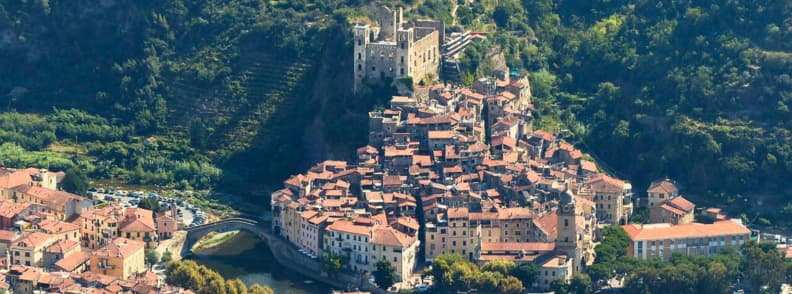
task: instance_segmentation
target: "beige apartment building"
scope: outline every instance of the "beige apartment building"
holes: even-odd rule
[[[679,192],[678,188],[674,182],[669,179],[664,179],[652,182],[647,190],[647,206],[651,208],[667,200],[674,198],[678,196]]]
[[[587,180],[585,184],[593,194],[593,200],[596,204],[597,218],[601,223],[618,224],[627,224],[633,211],[632,194],[632,185],[604,174],[600,174]]]
[[[33,232],[13,242],[10,248],[10,263],[13,265],[19,265],[40,267],[43,266],[43,262],[44,252],[47,247],[57,240],[48,234],[39,232]]]
[[[724,251],[728,248],[738,248],[748,241],[751,233],[749,229],[734,220],[727,220],[709,224],[694,223],[681,225],[661,224],[640,225],[632,224],[623,226],[630,238],[630,243],[628,247],[628,255],[638,258],[647,259],[658,257],[667,261],[673,253],[680,253],[687,256],[711,256]]]
[[[403,233],[390,227],[376,228],[371,232],[370,249],[370,253],[373,269],[377,260],[386,260],[392,263],[396,269],[398,280],[405,281],[412,277],[415,266],[416,256],[420,242],[416,238]]]
[[[127,279],[136,274],[146,271],[145,265],[144,242],[123,238],[116,238],[106,246],[98,250],[94,251],[90,258],[90,271],[95,273],[112,276],[121,279]]]

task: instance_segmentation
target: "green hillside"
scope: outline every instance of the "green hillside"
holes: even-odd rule
[[[239,194],[263,194],[288,176],[323,158],[349,158],[352,148],[365,142],[365,112],[388,99],[391,88],[372,89],[359,96],[350,94],[349,22],[369,20],[378,4],[405,5],[407,18],[434,17],[490,34],[485,42],[470,47],[462,59],[464,83],[491,72],[491,65],[483,57],[495,47],[502,49],[509,66],[530,71],[537,112],[536,125],[554,130],[569,129],[568,139],[595,156],[599,164],[642,189],[654,178],[670,176],[684,184],[686,193],[701,205],[731,205],[733,213],[748,212],[747,220],[768,223],[792,222],[791,192],[785,183],[792,178],[792,77],[792,5],[787,1],[592,0],[392,1],[327,0],[310,1],[201,0],[133,1],[34,1],[12,0],[0,3],[0,109],[7,111],[4,122],[10,129],[0,134],[9,151],[30,150],[27,162],[55,162],[54,166],[82,165],[96,178],[110,178],[145,183],[201,187],[212,186]],[[169,170],[175,164],[216,167],[223,171],[195,178]],[[146,151],[147,138],[159,138],[154,152]],[[116,130],[117,136],[95,136],[104,130]],[[66,116],[62,112],[72,108],[82,111]],[[43,126],[34,122],[65,124],[61,126]],[[17,123],[20,114],[27,123]]]

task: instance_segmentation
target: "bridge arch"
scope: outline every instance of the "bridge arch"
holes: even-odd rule
[[[229,218],[215,222],[191,227],[186,229],[186,235],[182,249],[181,256],[185,256],[191,254],[190,250],[196,242],[211,232],[226,232],[238,230],[250,232],[259,238],[268,243],[273,236],[269,233],[268,229],[264,224],[252,219],[244,218]]]

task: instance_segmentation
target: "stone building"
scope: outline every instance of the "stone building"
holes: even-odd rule
[[[421,20],[406,24],[402,15],[402,10],[395,11],[383,6],[380,10],[380,27],[374,27],[360,23],[354,27],[354,58],[355,62],[354,75],[354,91],[357,91],[365,80],[384,80],[388,78],[393,79],[404,76],[411,76],[416,81],[422,79],[427,75],[438,76],[442,56],[440,50],[444,36],[444,25],[441,21]]]

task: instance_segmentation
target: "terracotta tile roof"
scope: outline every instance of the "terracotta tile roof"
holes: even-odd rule
[[[13,188],[19,186],[29,184],[32,180],[30,172],[27,170],[16,170],[5,168],[0,168],[0,188],[7,189]]]
[[[78,251],[63,258],[55,263],[55,266],[60,269],[69,272],[74,271],[78,266],[87,262],[90,258],[90,253],[82,251]]]
[[[38,225],[39,229],[46,233],[51,234],[56,234],[66,232],[77,231],[80,227],[74,224],[50,219],[41,221]]]
[[[139,250],[143,250],[145,243],[139,241],[118,237],[104,247],[100,249],[93,252],[93,255],[100,257],[118,257],[125,258],[130,256],[135,253]]]
[[[373,231],[372,240],[371,238],[370,243],[379,245],[383,245],[393,247],[403,248],[408,247],[412,245],[416,242],[416,238],[410,236],[390,227],[383,228],[378,228]]]
[[[469,212],[467,208],[466,207],[463,207],[459,208],[452,208],[448,209],[447,213],[449,218],[452,219],[462,218],[466,218],[469,216]]]
[[[555,243],[551,242],[481,242],[481,252],[496,251],[519,251],[523,250],[531,252],[547,252],[555,250]]]
[[[633,241],[644,240],[676,239],[683,238],[697,238],[730,235],[745,235],[750,234],[750,230],[735,222],[726,220],[728,221],[721,221],[711,224],[706,224],[696,223],[677,225],[674,226],[667,224],[637,225],[638,224],[624,225],[623,227]]]
[[[14,242],[15,246],[19,246],[19,244],[24,244],[25,247],[36,248],[44,246],[50,242],[51,236],[47,234],[39,232],[33,232],[15,241]]]
[[[548,132],[547,132],[543,130],[538,130],[534,132],[534,134],[535,136],[540,138],[546,141],[552,142],[555,141],[556,137]]]
[[[0,242],[10,243],[10,242],[14,240],[16,234],[14,231],[4,230],[0,230]]]
[[[453,131],[447,130],[449,131],[444,131],[440,130],[442,131],[428,131],[428,138],[431,139],[452,139],[454,134]]]
[[[581,169],[584,171],[595,173],[597,172],[597,168],[596,164],[592,161],[584,160],[582,160],[580,161]]]
[[[30,196],[36,198],[49,205],[64,206],[67,202],[72,201],[80,201],[84,199],[83,197],[70,193],[63,191],[59,191],[47,189],[42,187],[34,186],[23,186],[16,189],[16,191]]]
[[[554,210],[540,217],[534,221],[535,225],[543,231],[547,236],[555,237],[557,233],[556,234],[557,229],[558,219],[557,211]]]
[[[153,212],[150,210],[139,208],[127,208],[125,212],[125,216],[123,224],[120,226],[120,230],[124,232],[148,232],[155,231],[156,227],[153,216]]]
[[[14,203],[11,201],[3,201],[0,205],[0,216],[8,218],[14,218],[25,210],[33,204],[28,202],[22,203]]]
[[[666,203],[670,205],[686,212],[692,212],[695,207],[695,204],[689,201],[683,197],[681,196],[677,196],[679,197],[676,197],[666,201]]]
[[[667,211],[670,213],[675,214],[681,216],[685,214],[685,211],[683,211],[667,204],[661,204],[659,207],[659,208]]]
[[[650,184],[650,186],[647,190],[648,193],[656,193],[673,194],[678,192],[678,188],[676,186],[671,180],[667,179],[660,180],[654,181]]]
[[[72,240],[60,239],[48,247],[47,246],[46,252],[51,253],[63,253],[67,252],[76,247],[79,246],[79,242]]]
[[[339,232],[358,235],[368,236],[370,233],[372,228],[370,226],[366,226],[358,225],[350,221],[344,220],[338,220],[327,226],[326,230],[330,232]]]
[[[400,216],[397,220],[397,224],[401,225],[408,228],[415,230],[418,230],[420,227],[418,221],[410,217],[404,216]]]
[[[605,174],[599,174],[591,178],[586,181],[586,184],[590,186],[592,191],[596,192],[613,193],[617,193],[622,192],[625,186],[624,182],[618,179],[616,179]]]
[[[414,151],[414,150],[409,148],[405,149],[399,149],[394,146],[388,146],[384,148],[385,153],[385,157],[407,156],[412,156]]]

